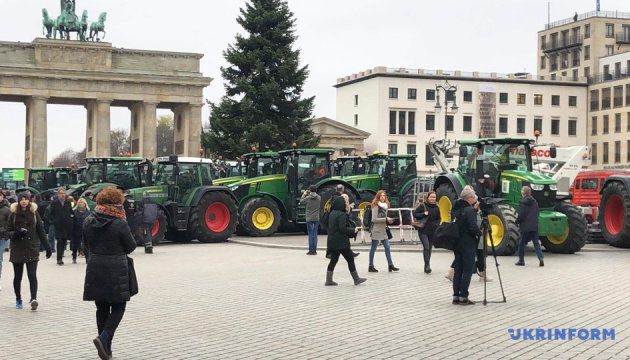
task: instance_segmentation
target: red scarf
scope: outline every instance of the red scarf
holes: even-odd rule
[[[95,210],[93,210],[97,213],[106,215],[118,218],[125,219],[126,221],[126,215],[124,209],[122,205],[109,204],[105,204],[103,205],[96,205]]]

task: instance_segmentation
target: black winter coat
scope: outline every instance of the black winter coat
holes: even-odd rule
[[[524,232],[529,232],[538,231],[538,227],[539,209],[537,201],[530,195],[523,198],[519,204],[518,214],[516,222],[519,225],[521,233]]]
[[[422,202],[413,212],[413,217],[417,220],[421,220],[427,218],[424,228],[418,229],[419,233],[425,234],[431,237],[433,236],[435,231],[440,223],[441,217],[439,207],[435,204],[431,204],[427,202]],[[425,216],[425,207],[426,205],[426,210],[429,214]]]
[[[479,236],[481,236],[481,232],[477,222],[477,213],[473,207],[466,201],[462,199],[456,200],[456,203],[452,210],[451,218],[454,219],[456,218],[456,222],[459,228],[459,237],[454,250],[459,251],[474,251],[478,248]]]
[[[25,228],[27,232],[25,236],[10,241],[10,262],[15,263],[27,263],[39,261],[39,249],[41,244],[47,251],[51,249],[50,245],[43,228],[43,224],[37,210],[37,205],[33,203],[29,204],[30,208],[25,212],[18,213],[18,202],[11,205],[11,213],[6,227],[5,238],[10,240],[13,236],[15,231]],[[29,219],[26,218],[28,215]]]
[[[38,210],[37,210],[40,216],[40,217],[43,221],[44,225],[44,228],[47,232],[48,227],[49,229],[50,224],[45,218],[44,213],[45,215],[46,209],[50,206],[51,202],[52,201],[42,201],[38,206]]]
[[[4,234],[6,230],[9,218],[10,218],[11,212],[9,203],[6,199],[0,202],[0,239],[4,238]]]
[[[82,212],[78,211],[78,209],[74,209],[73,212],[74,216],[73,220],[74,220],[73,224],[72,237],[75,239],[79,239],[83,236],[82,235],[83,224],[85,220],[91,213],[91,211],[90,211],[86,209],[86,210]]]
[[[71,239],[72,235],[72,229],[73,223],[72,214],[72,207],[69,201],[64,201],[63,205],[59,200],[54,200],[51,204],[50,218],[51,224],[55,226],[55,237],[58,239]]]
[[[340,196],[334,198],[331,208],[327,242],[327,250],[341,250],[350,248],[350,242],[349,237],[354,237],[356,228],[349,226],[348,217],[346,210],[345,200]]]
[[[83,297],[83,301],[100,301],[110,303],[122,303],[130,300],[127,254],[133,252],[136,247],[136,243],[125,220],[107,215],[101,214],[95,212],[88,216],[83,225],[83,235],[86,257],[88,257]]]

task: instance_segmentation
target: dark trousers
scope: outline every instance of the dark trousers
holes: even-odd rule
[[[469,293],[468,289],[471,281],[472,274],[475,268],[475,261],[476,249],[472,248],[473,249],[454,250],[455,256],[453,286],[453,297],[457,296],[463,298],[468,298]]]
[[[519,243],[518,252],[519,259],[522,263],[524,261],[524,257],[525,247],[529,241],[532,241],[534,245],[535,251],[537,255],[539,260],[542,261],[543,259],[543,255],[539,241],[539,235],[538,231],[533,231],[531,232],[522,232]]]
[[[146,248],[152,248],[152,236],[153,224],[147,224],[143,223],[141,227],[143,244]]]
[[[38,280],[37,279],[36,274],[38,262],[36,261],[23,264],[25,263],[13,263],[14,271],[14,279],[13,284],[17,302],[22,300],[21,291],[21,284],[23,276],[24,265],[26,265],[27,273],[30,285],[31,300],[36,299],[37,297]]]
[[[432,252],[433,242],[433,235],[429,235],[419,232],[419,237],[422,243],[423,247],[423,256],[425,265],[429,265]]]
[[[99,335],[105,330],[110,337],[113,338],[114,334],[122,319],[125,312],[126,306],[126,302],[122,303],[113,304],[105,302],[96,301],[95,303],[97,308],[96,315],[97,326]]]
[[[75,237],[74,235],[71,242],[72,256],[75,260],[81,248],[81,240],[82,240],[81,236]]]
[[[61,261],[64,255],[64,251],[66,247],[67,243],[67,239],[65,238],[57,238],[57,260],[60,261]]]
[[[344,257],[348,264],[349,271],[352,272],[356,271],[356,267],[355,265],[353,251],[349,248],[345,249],[339,250],[330,250],[331,257],[330,262],[328,266],[328,271],[333,271],[339,259],[340,255]]]
[[[477,249],[476,252],[476,264],[478,272],[482,272],[485,271],[484,254],[484,253],[483,249]]]

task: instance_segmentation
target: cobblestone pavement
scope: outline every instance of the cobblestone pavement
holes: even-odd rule
[[[384,253],[377,253],[375,265],[381,272],[367,273],[368,257],[364,252],[356,259],[360,275],[369,278],[365,284],[354,286],[344,261],[340,260],[335,276],[338,287],[323,287],[327,262],[323,255],[308,256],[301,250],[263,248],[232,243],[214,244],[167,244],[157,247],[154,255],[134,254],[141,291],[128,305],[126,314],[114,340],[114,359],[512,359],[628,359],[630,354],[630,284],[628,280],[630,252],[605,245],[587,245],[582,253],[571,255],[546,254],[546,267],[539,268],[532,248],[528,249],[525,267],[514,267],[515,258],[499,258],[507,303],[467,306],[451,306],[451,283],[443,277],[452,259],[452,253],[437,250],[432,261],[433,274],[427,275],[422,272],[420,245],[415,252],[393,253],[394,263],[401,268],[400,273],[387,273]],[[53,260],[41,260],[39,270],[39,310],[15,309],[11,285],[12,269],[5,253],[0,300],[0,359],[97,359],[92,340],[96,335],[94,304],[81,301],[85,264],[57,266]],[[615,328],[615,341],[549,340],[510,340],[509,328]],[[471,299],[478,301],[483,299],[483,286],[474,275],[471,287]],[[499,282],[488,283],[488,299],[501,300]],[[496,279],[497,273],[492,260],[489,273]],[[22,291],[28,297],[28,283],[25,278]]]

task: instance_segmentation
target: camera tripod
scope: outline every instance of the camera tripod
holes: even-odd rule
[[[482,219],[482,240],[484,245],[483,248],[483,260],[484,268],[486,272],[486,276],[484,276],[484,296],[483,305],[485,306],[489,303],[505,303],[506,299],[502,283],[497,256],[495,251],[494,242],[492,235],[492,230],[489,224],[488,218],[486,214],[483,214]],[[486,260],[488,248],[486,238],[489,237],[492,249],[497,271],[499,283],[501,288],[503,299],[502,301],[487,301],[487,267]]]

